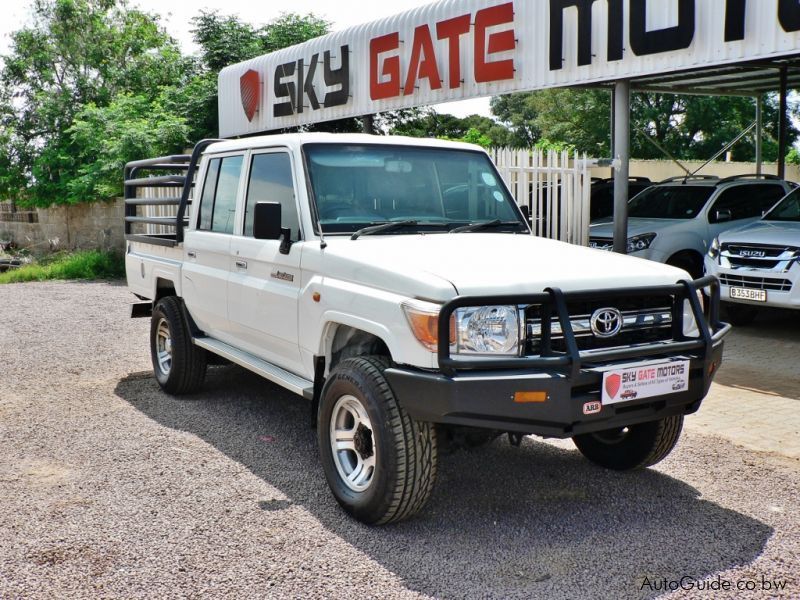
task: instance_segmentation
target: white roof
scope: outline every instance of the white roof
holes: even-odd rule
[[[216,143],[209,146],[206,153],[216,153],[267,147],[283,146],[294,150],[305,144],[316,143],[358,144],[422,146],[426,147],[484,151],[480,146],[461,142],[448,141],[432,138],[420,138],[401,136],[385,136],[361,134],[342,134],[315,132],[313,133],[298,133],[255,136]]]

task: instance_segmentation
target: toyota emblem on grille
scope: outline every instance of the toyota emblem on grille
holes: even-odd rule
[[[592,314],[590,322],[591,330],[596,337],[605,338],[609,338],[618,334],[622,328],[623,324],[623,318],[621,312],[615,308],[600,308]]]

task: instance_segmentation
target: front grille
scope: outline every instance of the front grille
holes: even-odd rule
[[[634,298],[621,297],[606,301],[576,302],[568,302],[567,306],[571,325],[579,350],[593,350],[652,343],[673,339],[673,296]],[[553,311],[549,316],[551,333],[549,341],[543,338],[542,318],[547,319],[546,308],[539,306],[532,306],[526,310],[526,346],[525,350],[527,355],[541,355],[549,350],[558,353],[567,353],[567,348],[560,322]],[[591,327],[591,319],[596,310],[615,307],[622,314],[623,324],[620,332],[611,337],[601,337],[594,334]]]
[[[794,260],[800,258],[800,248],[790,246],[745,244],[726,243],[721,246],[721,257],[729,264],[723,265],[732,269],[751,270],[763,270],[779,272],[787,272]]]
[[[788,292],[792,290],[792,281],[785,279],[776,279],[760,277],[720,274],[720,280],[723,285],[752,289]]]

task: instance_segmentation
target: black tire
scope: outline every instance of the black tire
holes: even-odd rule
[[[659,420],[605,431],[574,436],[573,441],[580,452],[589,460],[603,467],[615,470],[631,470],[649,467],[663,460],[674,448],[682,432],[683,416],[679,415]]]
[[[666,261],[668,265],[683,269],[689,273],[692,279],[697,279],[703,277],[704,269],[702,261],[686,254],[679,254],[672,257]]]
[[[431,423],[413,421],[398,403],[383,374],[389,363],[382,357],[357,357],[344,360],[336,366],[327,379],[321,394],[317,427],[321,461],[328,483],[338,503],[352,516],[366,524],[383,524],[407,519],[419,511],[429,499],[436,478],[438,450],[435,428]],[[331,428],[336,426],[343,414],[342,402],[353,404],[351,398],[365,411],[366,421],[352,422],[349,430],[357,433],[352,437],[354,449],[334,452],[331,443]],[[353,489],[355,482],[347,483],[344,476],[348,466],[354,462],[366,464],[372,458],[373,467],[361,467],[371,474],[364,489]],[[351,475],[358,469],[354,465]]]
[[[204,381],[207,364],[207,356],[205,350],[196,346],[193,342],[181,301],[172,295],[161,299],[156,305],[152,312],[150,339],[151,357],[156,379],[164,391],[176,395],[192,393],[200,389]],[[159,353],[164,351],[164,335],[169,335],[169,365],[159,358]]]
[[[758,313],[758,308],[753,306],[725,303],[725,311],[726,317],[731,324],[738,326],[744,326],[752,324]]]

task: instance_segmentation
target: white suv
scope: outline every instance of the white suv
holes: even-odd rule
[[[753,321],[760,307],[771,307],[800,309],[800,188],[789,194],[760,220],[745,226],[726,231],[713,241],[705,260],[706,271],[718,277],[722,285],[722,295],[731,321],[735,324],[743,325]]]
[[[703,272],[703,259],[713,239],[723,231],[738,225],[750,223],[759,218],[793,188],[792,184],[772,176],[744,175],[722,179],[706,176],[673,178],[650,187],[633,198],[629,204],[629,223],[628,254],[679,267],[698,278]],[[605,219],[590,225],[590,247],[610,250],[613,248],[613,219]]]

